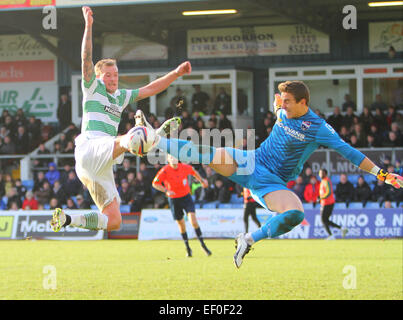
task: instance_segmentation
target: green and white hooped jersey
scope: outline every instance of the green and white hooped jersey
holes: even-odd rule
[[[123,110],[129,104],[134,102],[138,95],[139,91],[138,89],[133,90],[119,89],[113,94],[108,93],[102,80],[96,78],[94,73],[89,83],[82,79],[83,102],[83,112],[81,133],[85,135],[88,138],[93,138],[103,136],[117,136],[118,128]]]

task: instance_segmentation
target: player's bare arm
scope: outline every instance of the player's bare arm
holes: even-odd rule
[[[168,73],[164,76],[160,78],[155,80],[147,85],[139,89],[139,93],[136,100],[140,100],[159,93],[166,89],[170,84],[178,78],[186,74],[191,74],[191,65],[189,61],[186,61],[178,66],[176,69]]]
[[[92,34],[93,16],[93,12],[89,7],[85,6],[81,8],[82,10],[85,22],[85,29],[82,42],[81,54],[82,62],[82,74],[85,81],[89,82],[93,75],[94,71],[94,67],[92,59]]]

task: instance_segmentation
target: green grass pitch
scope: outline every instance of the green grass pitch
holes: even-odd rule
[[[238,271],[233,264],[234,240],[214,240],[206,239],[206,243],[213,252],[211,258],[205,255],[196,239],[189,242],[193,250],[193,258],[186,258],[183,241],[147,241],[125,240],[87,241],[0,241],[0,251],[2,255],[0,262],[1,281],[0,286],[0,299],[130,299],[223,300],[252,299],[257,300],[288,299],[402,299],[403,240],[338,240],[334,241],[314,240],[266,240],[256,244],[254,249],[246,257],[242,266]],[[57,276],[50,279],[45,266],[53,266]],[[56,284],[56,289],[45,289],[43,284]],[[347,284],[348,289],[343,287],[343,283]]]

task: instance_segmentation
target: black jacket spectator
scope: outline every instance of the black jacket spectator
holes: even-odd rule
[[[302,175],[299,175],[296,180],[294,185],[291,188],[291,190],[295,192],[302,202],[305,202],[304,194],[305,186],[306,186],[303,181]]]
[[[354,118],[358,117],[354,114],[354,113],[352,108],[350,106],[347,110],[346,114],[343,118],[343,124],[349,131],[351,130],[354,123]]]
[[[143,208],[146,195],[146,185],[140,172],[138,172],[136,176],[136,178],[133,185],[133,189],[134,193],[132,205],[130,210],[133,212],[139,212]]]
[[[370,127],[374,122],[374,118],[370,111],[368,107],[364,107],[363,111],[360,116],[359,119],[360,123],[362,124],[362,128],[365,134],[368,134],[370,131]]]
[[[380,108],[376,108],[374,118],[374,124],[376,124],[378,128],[378,133],[382,134],[387,128],[388,126],[386,121],[386,117],[384,113]]]
[[[76,198],[77,204],[78,209],[91,209],[90,203],[84,199],[84,197],[80,194],[78,194]]]
[[[70,124],[68,127],[68,130],[66,132],[66,139],[69,141],[74,141],[74,139],[79,133],[80,135],[80,131],[74,124]]]
[[[61,130],[65,128],[71,123],[72,119],[72,110],[71,103],[68,98],[68,94],[63,94],[60,96],[60,100],[57,111],[57,117],[59,121],[60,127]]]
[[[34,167],[38,168],[41,167],[47,167],[47,165],[48,163],[53,161],[53,159],[51,158],[37,158],[39,159],[34,159]],[[45,146],[42,142],[40,145],[39,143],[39,149],[37,152],[38,155],[43,155],[50,154],[50,152]]]
[[[398,137],[395,132],[391,131],[389,131],[387,137],[385,142],[384,140],[383,147],[392,147],[390,148],[397,147],[402,147],[401,141],[399,141]]]
[[[17,204],[18,208],[20,208],[22,207],[22,203],[21,198],[18,193],[17,189],[14,186],[10,191],[8,195],[8,199],[7,208],[10,209],[11,209],[11,203],[15,202]]]
[[[193,128],[197,127],[196,126],[196,123],[193,118],[192,118],[187,110],[183,110],[182,115],[182,119],[181,117],[182,123],[182,129]]]
[[[52,197],[50,200],[49,205],[49,209],[52,210],[53,210],[60,207],[61,204],[60,203],[56,197]]]
[[[371,199],[371,189],[367,182],[366,182],[362,176],[360,176],[358,180],[357,187],[356,185],[355,192],[355,201],[361,202],[364,204]]]
[[[49,182],[45,181],[42,186],[39,190],[35,192],[35,198],[37,199],[38,203],[39,204],[43,205],[48,204],[50,200],[53,196],[53,191],[51,187]]]
[[[345,142],[350,143],[350,135],[349,131],[346,126],[342,125],[339,133],[340,138],[344,140]]]
[[[380,145],[376,143],[374,135],[370,134],[367,135],[367,140],[365,146],[367,148],[375,148],[380,147]]]
[[[382,96],[379,94],[377,94],[375,98],[377,100],[371,104],[371,110],[375,111],[378,108],[385,112],[386,110],[387,112],[387,105],[383,100]]]
[[[341,113],[340,108],[336,106],[334,109],[333,113],[328,117],[327,122],[338,132],[339,132],[343,122],[343,116]]]
[[[27,126],[27,131],[30,136],[32,147],[34,148],[38,146],[42,139],[41,134],[41,124],[42,124],[40,119],[37,119],[33,116],[32,115],[29,119]]]
[[[10,136],[6,136],[4,139],[2,146],[0,148],[0,153],[3,154],[15,154],[16,150],[16,147],[13,141],[12,141]]]
[[[248,104],[248,98],[243,89],[239,88],[237,90],[237,104],[238,114],[241,115],[247,112]]]
[[[350,106],[354,111],[358,109],[357,108],[356,105],[354,101],[352,101],[351,96],[348,94],[346,94],[344,98],[345,100],[345,101],[342,106],[342,111],[347,111]]]
[[[26,126],[28,121],[27,120],[25,116],[24,112],[22,108],[19,108],[16,113],[15,119],[14,120],[17,127],[21,126],[25,127]]]
[[[17,133],[14,140],[16,147],[16,153],[19,154],[25,154],[29,153],[32,149],[31,145],[30,147],[30,142],[28,133],[26,133],[25,127],[19,125]]]
[[[228,95],[223,87],[219,87],[219,93],[215,99],[213,113],[219,113],[217,112],[223,113],[227,115],[231,114],[231,97]]]
[[[68,198],[66,202],[66,207],[71,210],[78,209],[76,203],[70,198]]]
[[[225,129],[233,129],[231,121],[227,118],[225,114],[220,114],[219,119],[219,130],[221,131]]]
[[[127,179],[128,174],[131,172],[135,172],[135,168],[131,168],[131,164],[130,159],[126,158],[123,162],[122,167],[117,170],[117,175],[118,183],[122,183],[120,182],[124,179]]]
[[[66,184],[65,183],[68,179],[69,174],[72,169],[71,165],[70,164],[66,164],[63,166],[63,170],[60,170],[60,176],[59,180],[62,185]]]
[[[74,153],[74,149],[75,147],[73,141],[68,141],[68,142],[65,149],[62,152],[62,154],[71,154],[72,156]],[[74,166],[75,162],[75,161],[73,156],[70,158],[64,158],[60,161],[59,162],[64,166],[65,164],[69,164],[70,166]]]
[[[57,141],[60,145],[61,149],[64,150],[67,146],[68,141],[65,133],[61,133],[58,140]]]
[[[14,136],[16,132],[16,125],[13,119],[10,115],[9,115],[5,117],[5,119],[4,126],[9,133],[9,135]]]
[[[66,194],[68,197],[75,196],[82,191],[82,185],[80,181],[77,177],[74,171],[70,171],[67,179],[64,185],[64,187]]]
[[[33,193],[34,192],[39,191],[43,186],[44,183],[49,181],[45,178],[45,173],[41,171],[39,171],[37,175],[34,179]]]
[[[59,204],[63,205],[66,204],[67,200],[67,196],[62,186],[59,181],[55,181],[53,188],[53,193],[54,197],[58,200]]]
[[[353,201],[355,196],[354,195],[354,187],[352,183],[347,180],[347,176],[345,174],[341,174],[340,178],[340,182],[337,184],[335,192],[336,202],[344,202],[347,204]]]
[[[17,191],[19,197],[22,198],[24,197],[27,191],[27,188],[23,185],[22,184],[21,180],[19,179],[18,178],[15,182],[15,187]]]
[[[400,194],[399,189],[395,189],[393,186],[386,184],[382,181],[377,179],[377,183],[374,188],[372,192],[372,200],[379,202],[381,206],[383,202],[388,201],[395,201],[400,202],[402,201],[401,196],[401,192]]]
[[[192,102],[192,109],[193,113],[195,111],[202,112],[205,114],[207,113],[208,105],[210,98],[208,94],[206,92],[202,91],[200,85],[193,85],[194,89],[195,89],[195,93],[193,94],[191,102]]]
[[[215,181],[215,190],[214,188],[215,196],[215,200],[217,200],[221,203],[228,203],[230,199],[231,195],[231,194],[228,188],[225,186],[223,181],[220,178]]]
[[[123,179],[121,183],[121,188],[119,188],[119,193],[121,200],[121,204],[127,205],[132,203],[134,198],[134,191],[133,187],[130,186],[126,179]]]
[[[381,147],[383,142],[383,139],[376,124],[375,123],[377,122],[374,122],[370,127],[370,132],[369,134],[373,135],[374,139],[373,145],[379,147]]]

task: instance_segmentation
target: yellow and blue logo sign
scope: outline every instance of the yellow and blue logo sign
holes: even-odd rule
[[[12,234],[14,218],[13,216],[0,216],[0,239],[3,238],[11,238]]]

